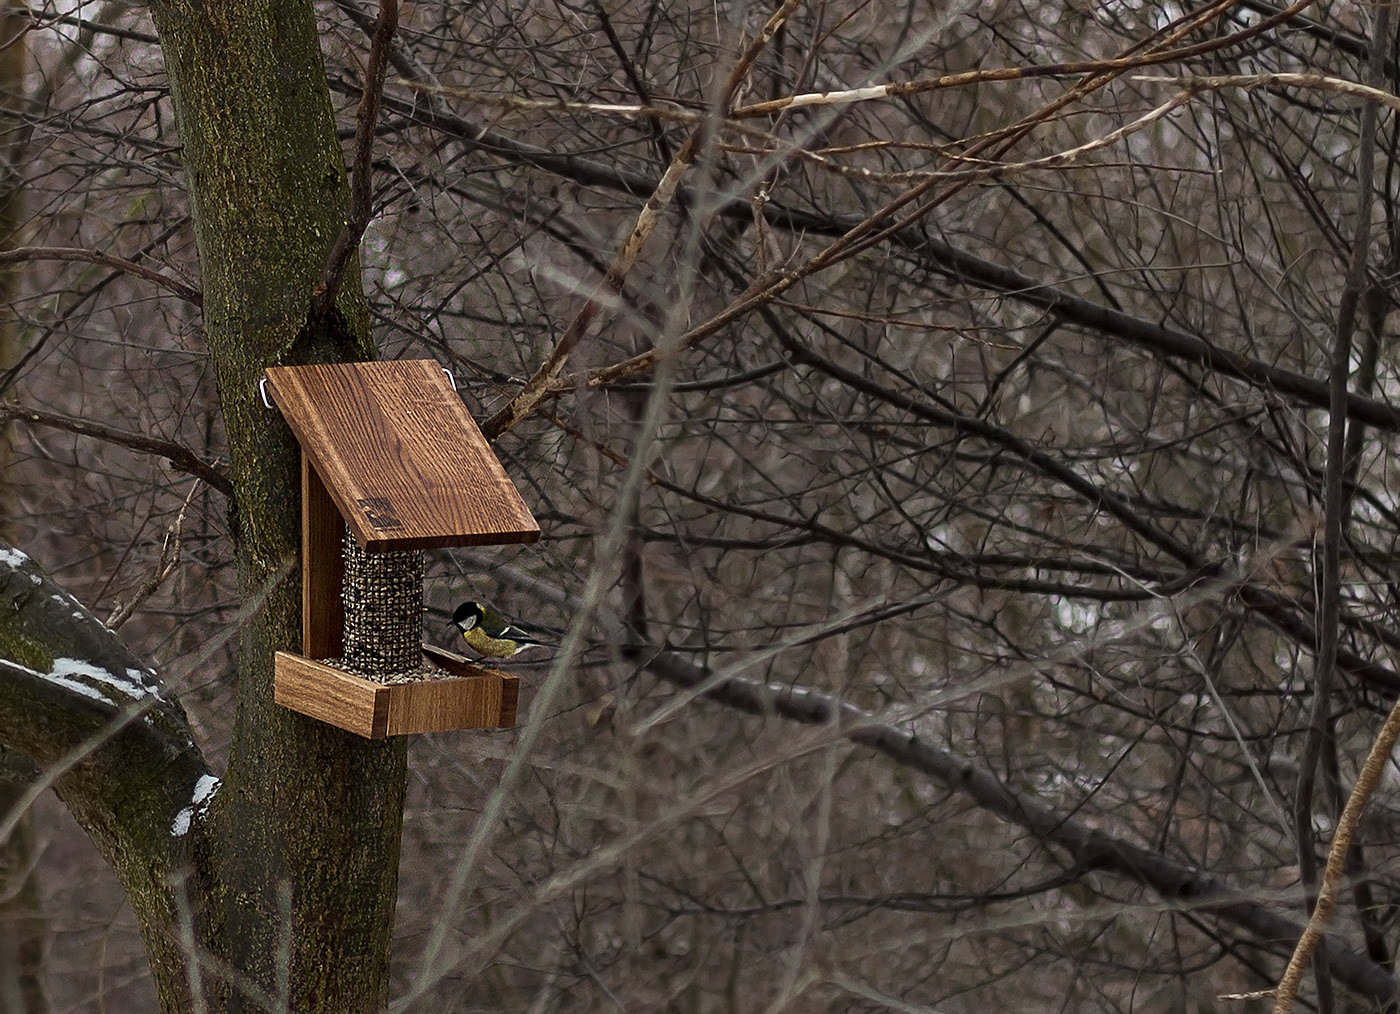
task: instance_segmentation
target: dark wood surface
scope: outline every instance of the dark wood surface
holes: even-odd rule
[[[440,367],[430,360],[268,368],[266,372],[270,394],[299,441],[343,518],[367,552],[420,548],[529,542],[539,538],[538,525]]]
[[[344,608],[343,589],[344,568],[343,551],[344,525],[329,493],[317,474],[307,454],[302,452],[302,506],[303,628],[302,655],[311,658],[340,657],[343,653]]]

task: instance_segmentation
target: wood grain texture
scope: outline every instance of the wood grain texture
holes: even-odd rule
[[[274,654],[274,699],[276,704],[367,738],[384,738],[388,715],[375,690],[386,688],[342,671],[288,652],[279,651]]]
[[[314,465],[346,523],[367,552],[536,541],[540,528],[439,366],[430,360],[268,368],[266,372],[270,394]]]
[[[386,702],[387,735],[391,735],[472,728],[496,728],[500,710],[500,682],[485,676],[459,680],[435,680],[389,686]]]
[[[343,634],[344,620],[342,535],[344,524],[325,486],[317,474],[307,454],[302,452],[302,608],[303,628],[302,653],[309,658],[340,657],[343,653]]]
[[[385,685],[359,677],[327,665],[287,652],[275,652],[274,700],[277,704],[367,738],[472,728],[506,728],[514,726],[518,697],[518,678],[511,674],[477,667],[459,656],[444,651],[442,660],[425,645],[425,655],[458,678],[429,680]]]
[[[516,724],[519,696],[519,678],[513,674],[499,670],[486,669],[476,665],[462,656],[437,646],[423,643],[423,655],[445,671],[463,677],[485,677],[497,680],[500,685],[499,710],[494,728],[513,728]]]

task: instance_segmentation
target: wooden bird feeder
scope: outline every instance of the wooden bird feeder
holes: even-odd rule
[[[466,728],[503,728],[515,725],[519,680],[509,673],[477,667],[462,657],[424,643],[423,658],[446,677],[382,683],[329,664],[343,655],[345,620],[343,534],[347,529],[364,553],[529,542],[537,540],[540,529],[443,371],[434,361],[425,360],[268,368],[265,386],[301,446],[303,617],[302,654],[275,652],[275,703],[368,738]]]

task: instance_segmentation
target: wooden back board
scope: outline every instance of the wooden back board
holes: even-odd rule
[[[441,368],[433,360],[271,367],[266,372],[268,390],[351,532],[367,552],[530,542],[540,537],[538,525]]]

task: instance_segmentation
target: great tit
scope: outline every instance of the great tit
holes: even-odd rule
[[[540,633],[528,630],[516,625],[494,610],[478,602],[471,601],[461,604],[453,613],[453,621],[460,630],[465,641],[476,653],[497,658],[509,658],[521,651],[536,647],[555,647],[556,643]]]

